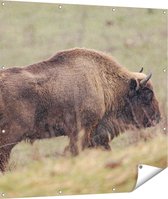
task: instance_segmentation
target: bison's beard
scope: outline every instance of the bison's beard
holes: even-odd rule
[[[93,134],[91,141],[91,146],[95,147],[96,146],[103,146],[103,148],[108,149],[110,148],[109,144],[108,144],[112,139],[125,131],[129,129],[133,130],[138,129],[147,128],[153,126],[154,126],[158,123],[160,119],[156,120],[157,119],[150,119],[150,118],[146,111],[142,109],[140,113],[136,113],[132,106],[130,106],[127,104],[124,108],[115,115],[111,112],[105,115],[103,119],[101,120],[94,133]]]
[[[112,114],[107,114],[102,120],[97,127],[91,139],[91,147],[96,147],[101,146],[105,149],[108,150],[110,149],[109,142],[110,141],[115,137],[119,135],[119,134],[124,132],[125,130],[130,129],[135,129],[135,128],[131,123],[127,121],[125,117],[116,118],[112,117]]]

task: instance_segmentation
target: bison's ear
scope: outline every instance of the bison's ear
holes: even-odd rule
[[[139,84],[136,79],[131,79],[129,83],[129,86],[130,90],[138,90],[139,86]]]

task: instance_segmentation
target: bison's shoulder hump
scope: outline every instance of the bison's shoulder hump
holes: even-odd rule
[[[60,63],[65,62],[69,62],[77,58],[81,57],[85,58],[83,57],[92,57],[103,56],[103,54],[101,54],[101,53],[90,49],[80,48],[72,48],[74,49],[70,49],[62,51],[57,52],[55,55],[48,59],[48,61]]]
[[[120,66],[120,65],[115,59],[115,58],[110,55],[106,53],[100,52],[102,51],[97,51],[92,49],[80,48],[74,48],[66,50],[57,52],[55,55],[48,59],[48,61],[59,62],[69,62],[80,57],[82,57],[84,59],[90,60],[88,59],[95,60],[97,62],[102,62],[111,63],[116,66]]]

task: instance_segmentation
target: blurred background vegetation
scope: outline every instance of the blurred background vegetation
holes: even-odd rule
[[[22,66],[31,64],[46,59],[54,54],[59,50],[76,47],[81,47],[90,48],[106,52],[112,55],[124,66],[133,71],[139,71],[142,66],[145,73],[152,71],[153,75],[152,78],[155,90],[160,106],[162,113],[162,121],[156,127],[139,131],[129,131],[116,138],[111,144],[112,148],[112,152],[106,152],[99,150],[87,150],[81,153],[78,157],[74,158],[61,154],[68,141],[67,137],[62,137],[49,140],[37,141],[32,147],[27,143],[20,143],[13,149],[8,170],[8,171],[3,177],[0,173],[0,193],[4,193],[10,197],[75,194],[102,193],[108,193],[133,190],[136,182],[138,164],[147,164],[164,168],[167,166],[167,157],[166,114],[167,107],[166,103],[167,85],[167,11],[162,10],[127,8],[120,8],[89,6],[63,5],[54,4],[22,3],[6,2],[0,5],[0,67]]]

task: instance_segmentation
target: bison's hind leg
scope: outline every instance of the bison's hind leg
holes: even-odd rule
[[[11,149],[5,149],[7,150],[2,149],[4,150],[0,150],[0,170],[3,174],[5,172],[6,168],[7,165],[9,160],[10,156]]]

